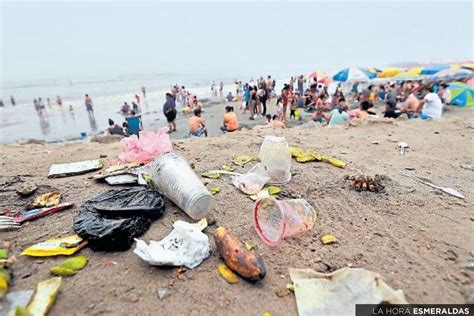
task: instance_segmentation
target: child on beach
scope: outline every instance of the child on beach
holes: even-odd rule
[[[281,121],[282,120],[284,113],[284,108],[282,103],[282,99],[281,97],[277,99],[277,103],[276,104],[278,117]]]
[[[298,93],[294,94],[291,101],[290,110],[290,120],[293,121],[296,119],[296,112],[298,108],[298,103],[297,98],[298,100]]]

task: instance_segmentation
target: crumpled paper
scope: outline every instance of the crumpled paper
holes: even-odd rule
[[[173,230],[164,238],[160,241],[152,241],[148,244],[142,240],[136,239],[137,244],[134,253],[142,259],[152,265],[163,266],[184,266],[190,269],[194,268],[201,264],[210,254],[210,249],[208,237],[202,231],[207,225],[205,219],[195,224],[191,224],[180,220],[176,221],[173,225]]]
[[[289,268],[290,279],[293,281],[299,316],[306,316],[321,315],[336,316],[355,315],[355,304],[378,304],[385,302],[392,304],[408,304],[402,290],[395,291],[382,280],[380,275],[362,268],[344,268],[328,274],[319,273],[311,269],[295,269]]]

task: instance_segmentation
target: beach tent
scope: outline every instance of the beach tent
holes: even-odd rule
[[[471,77],[474,75],[473,71],[465,69],[447,69],[440,71],[430,77],[430,79],[437,80],[445,80],[452,79],[467,78]]]
[[[376,75],[366,70],[359,68],[349,67],[351,68],[346,68],[342,70],[335,74],[332,78],[333,80],[342,82],[353,81],[366,81],[370,79],[375,78]]]
[[[438,65],[428,66],[423,68],[421,72],[421,74],[427,75],[431,75],[436,73],[442,70],[453,68],[448,64],[436,64]]]
[[[386,78],[393,77],[402,72],[399,68],[386,68],[382,70],[378,75],[379,78]]]
[[[464,107],[474,107],[474,87],[472,87],[460,82],[454,82],[449,85],[447,89],[449,89],[451,94],[451,103],[457,105]]]

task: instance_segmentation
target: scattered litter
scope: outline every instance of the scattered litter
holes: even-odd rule
[[[200,224],[197,225],[178,220],[173,225],[174,230],[159,242],[151,240],[149,246],[142,240],[136,239],[137,243],[134,252],[135,254],[152,265],[163,266],[184,266],[190,269],[194,268],[201,264],[210,254],[208,236],[200,231],[205,228]]]
[[[73,227],[75,232],[89,242],[89,246],[94,250],[109,251],[121,251],[129,249],[135,237],[142,235],[150,226],[152,222],[161,216],[164,211],[165,205],[163,198],[160,193],[141,187],[123,189],[106,191],[87,201],[80,208],[80,214],[75,220]]]
[[[112,174],[119,171],[125,171],[139,167],[141,165],[138,163],[130,163],[126,164],[118,164],[109,166],[108,168],[104,170],[104,176],[106,176],[108,174]]]
[[[61,164],[54,164],[50,167],[49,171],[48,178],[54,178],[65,177],[83,174],[89,172],[101,169],[104,165],[102,160],[97,159],[95,160],[82,161],[78,162]]]
[[[419,182],[448,194],[458,198],[463,199],[465,198],[463,194],[452,188],[447,187],[443,187],[433,184],[430,180],[409,175],[401,171],[400,172],[401,174],[407,177],[414,179]]]
[[[38,187],[34,184],[30,183],[26,183],[22,185],[15,191],[21,196],[24,197],[28,196],[32,194],[36,191]]]
[[[11,280],[11,276],[9,271],[4,268],[5,267],[0,266],[0,299],[4,297],[8,290],[9,284]]]
[[[221,190],[219,186],[214,186],[209,188],[208,187],[208,191],[212,194],[210,195],[214,195],[220,192]]]
[[[21,227],[20,224],[15,221],[14,217],[4,216],[0,216],[0,231],[6,231],[11,230],[18,229]]]
[[[222,263],[218,264],[218,270],[220,274],[228,283],[233,284],[240,282],[237,276],[233,271],[228,268],[226,264]]]
[[[87,265],[88,261],[88,257],[86,256],[77,256],[75,257],[66,259],[66,260],[55,266],[50,269],[50,272],[56,275],[63,276],[70,276],[74,275],[78,271],[82,269]]]
[[[259,200],[255,203],[253,215],[254,222],[254,226],[260,238],[269,246],[275,246],[284,238],[299,234],[311,229],[314,225],[316,220],[316,212],[312,206],[304,199],[278,200],[272,197],[268,197]]]
[[[26,221],[28,221],[48,215],[55,213],[73,206],[75,204],[72,202],[65,202],[67,203],[62,203],[52,207],[47,207],[35,209],[16,214],[14,218],[14,220],[18,223],[22,223]]]
[[[11,245],[12,244],[8,241],[3,241],[1,245],[0,252],[0,259],[7,259],[9,255],[9,249]]]
[[[246,249],[250,251],[254,249],[255,249],[256,246],[253,244],[252,244],[245,242],[244,244]]]
[[[368,176],[364,176],[346,176],[344,179],[350,181],[350,187],[355,190],[359,192],[363,191],[378,192],[383,192],[385,188],[381,181],[386,177],[379,175],[375,175],[374,177]]]
[[[11,292],[5,295],[3,299],[0,302],[0,310],[3,316],[4,315],[19,316],[20,314],[14,312],[18,308],[25,308],[30,300],[33,294],[34,290],[27,290],[25,291],[21,291]]]
[[[33,203],[27,206],[27,209],[32,209],[44,207],[50,207],[59,204],[61,196],[61,192],[49,192],[36,197]]]
[[[140,132],[139,133],[139,138],[135,135],[121,139],[122,152],[118,157],[120,161],[131,163],[142,163],[146,164],[152,161],[159,156],[172,151],[172,145],[168,134],[167,133],[168,128],[163,128],[155,132],[145,130]]]
[[[283,184],[288,183],[291,179],[291,163],[292,157],[286,138],[267,135],[264,139],[259,152],[260,163],[267,172],[270,179],[268,182],[274,184]]]
[[[221,168],[225,171],[230,172],[232,172],[236,169],[230,165],[222,165]]]
[[[38,283],[34,296],[32,300],[27,307],[27,311],[33,316],[42,316],[46,315],[54,303],[60,287],[61,283],[61,277],[54,277]]]
[[[284,288],[280,288],[277,290],[275,292],[276,295],[281,298],[284,297],[288,296],[290,293],[290,292],[286,287]]]
[[[224,261],[228,268],[235,272],[247,280],[255,282],[263,279],[266,274],[266,268],[262,258],[254,252],[246,249],[244,244],[233,234],[223,227],[217,227],[214,233],[214,236],[218,252]]]
[[[248,163],[254,159],[252,156],[246,155],[238,155],[240,156],[236,156],[233,160],[233,163],[236,165],[243,167],[244,165]]]
[[[69,235],[61,238],[50,239],[40,243],[31,246],[24,250],[21,254],[31,256],[38,257],[42,257],[62,255],[71,255],[75,253],[81,249],[86,246],[87,242],[82,239],[79,235]]]
[[[290,152],[292,156],[297,160],[295,161],[302,163],[314,161],[319,161],[328,163],[336,167],[341,168],[345,168],[347,164],[344,162],[336,158],[317,154],[314,150],[310,149],[304,150],[302,148],[294,147],[290,147]]]
[[[265,188],[256,194],[250,196],[248,197],[254,201],[267,197],[271,196],[276,198],[281,191],[282,190],[278,187],[274,186],[270,186]]]
[[[381,143],[377,140],[375,140],[370,143],[372,144],[374,144],[377,145]]]
[[[321,240],[324,245],[330,244],[332,243],[336,243],[338,242],[336,238],[332,235],[325,235],[321,237]]]
[[[201,176],[207,178],[213,179],[217,179],[220,178],[220,173],[217,172],[207,171],[203,173],[202,172]]]
[[[106,177],[105,180],[109,185],[114,185],[133,184],[138,183],[138,177],[137,175],[129,174],[120,174],[122,175],[117,175]]]
[[[160,299],[164,299],[167,295],[168,297],[168,290],[165,288],[158,288],[158,298]]]
[[[402,290],[395,291],[382,280],[379,274],[360,268],[343,268],[332,273],[326,274],[319,273],[311,269],[289,269],[290,277],[293,282],[294,286],[298,312],[298,316],[326,315],[331,316],[336,316],[354,315],[355,311],[355,304],[379,304],[383,302],[390,304],[407,304]]]
[[[408,143],[404,142],[400,142],[399,141],[398,146],[400,150],[400,155],[404,155],[405,151],[406,148],[410,148],[409,147]]]
[[[153,184],[190,217],[196,220],[206,217],[212,206],[212,196],[193,170],[183,156],[175,153],[168,153],[156,158],[148,173],[152,175]]]
[[[472,164],[468,165],[461,165],[460,167],[467,170],[474,171],[474,165]]]
[[[250,195],[256,194],[261,191],[266,183],[270,178],[265,169],[259,164],[254,165],[247,173],[243,174],[237,174],[231,177],[232,183],[239,189],[243,192]]]

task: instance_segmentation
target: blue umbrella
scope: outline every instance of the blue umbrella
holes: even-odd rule
[[[436,65],[428,67],[424,67],[422,71],[421,70],[421,74],[427,75],[431,75],[443,70],[451,68],[452,67],[448,64],[439,64],[437,65]]]
[[[351,67],[342,70],[337,73],[333,76],[333,80],[342,82],[360,80],[368,80],[376,77],[376,74],[370,72],[366,70],[359,68],[355,68]]]

